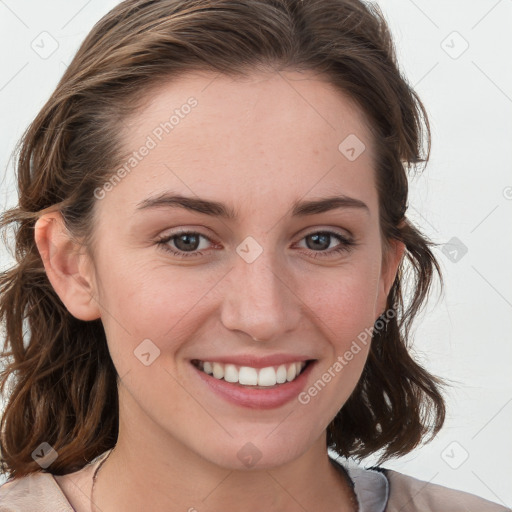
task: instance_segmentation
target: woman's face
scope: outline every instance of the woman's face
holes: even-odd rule
[[[142,111],[123,124],[126,166],[97,192],[94,258],[95,293],[112,358],[120,377],[120,435],[144,445],[161,447],[164,440],[226,468],[271,467],[290,461],[323,442],[327,426],[346,401],[360,377],[369,349],[368,331],[385,308],[387,294],[394,278],[400,252],[383,268],[372,142],[362,114],[346,97],[309,73],[256,74],[245,81],[208,73],[188,75],[158,88]],[[293,379],[297,366],[303,373]]]

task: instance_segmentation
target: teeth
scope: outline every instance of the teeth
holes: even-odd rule
[[[293,364],[289,366],[287,370],[287,381],[293,381],[296,376],[296,368],[295,364]]]
[[[241,367],[238,374],[238,383],[245,385],[258,385],[258,372],[255,368],[249,367]]]
[[[212,368],[214,378],[221,379],[224,377],[224,366],[218,363],[213,363]]]
[[[234,365],[230,364],[226,364],[224,368],[224,380],[228,382],[234,383],[238,382],[239,378],[239,373]]]
[[[256,386],[269,387],[284,383],[293,381],[300,373],[307,363],[304,361],[285,364],[274,367],[267,367],[258,369],[246,366],[238,367],[232,364],[224,364],[216,362],[200,361],[198,366],[201,370],[217,379],[223,379],[228,382],[249,386]]]
[[[286,382],[287,374],[287,370],[285,365],[280,365],[277,370],[276,375],[276,379],[278,384],[280,384]]]
[[[258,375],[258,386],[274,386],[277,382],[277,378],[276,371],[271,367],[261,368]],[[244,383],[241,380],[240,383]]]

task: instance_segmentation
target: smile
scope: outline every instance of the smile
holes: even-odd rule
[[[262,368],[256,368],[248,366],[241,366],[209,361],[192,360],[192,364],[197,368],[208,375],[212,376],[216,379],[239,385],[246,386],[266,388],[280,385],[285,383],[294,381],[301,373],[307,365],[308,361],[300,361],[283,364],[276,366],[270,366]]]

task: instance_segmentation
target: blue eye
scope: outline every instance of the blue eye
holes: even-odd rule
[[[211,239],[200,233],[192,231],[180,231],[180,232],[168,235],[158,240],[157,245],[167,252],[179,258],[201,257],[205,254],[199,250],[201,245],[201,239],[204,239],[211,243]],[[302,238],[301,241],[310,239],[311,243],[306,245],[316,247],[322,250],[307,250],[308,254],[314,258],[321,257],[331,257],[344,252],[349,252],[353,246],[358,245],[354,241],[338,233],[330,231],[317,231],[309,234]],[[333,238],[340,242],[332,249],[328,251],[322,248],[330,246]]]

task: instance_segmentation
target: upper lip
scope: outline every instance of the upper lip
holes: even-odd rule
[[[224,364],[231,364],[239,366],[246,366],[256,368],[262,368],[297,362],[307,361],[313,358],[301,355],[285,354],[276,354],[260,357],[246,354],[246,355],[215,356],[198,358],[191,359],[201,361],[216,362]]]

